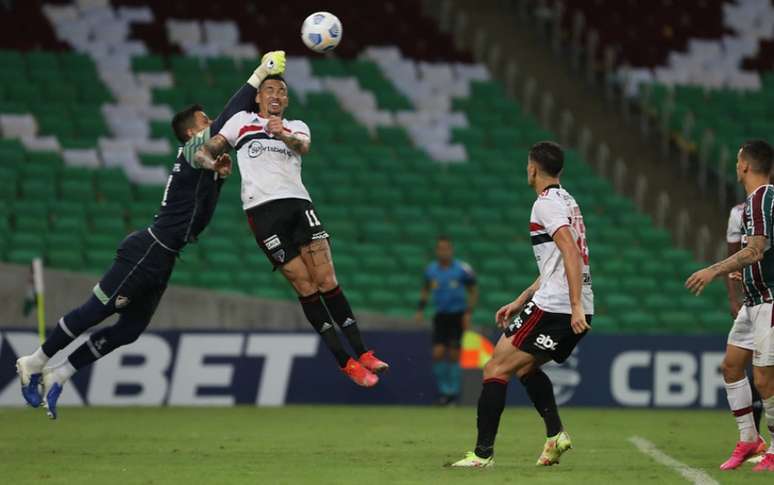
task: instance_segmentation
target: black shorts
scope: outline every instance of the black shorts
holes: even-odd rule
[[[504,331],[504,335],[511,339],[513,346],[529,354],[545,356],[558,363],[564,362],[572,352],[579,341],[585,336],[586,332],[576,335],[571,328],[571,315],[567,314],[546,312],[537,307],[536,303],[529,301],[517,317],[514,317],[512,321]],[[586,315],[587,324],[591,325],[592,315]]]
[[[257,243],[275,267],[279,267],[290,261],[300,254],[300,248],[314,240],[325,239],[329,237],[317,216],[313,205],[309,200],[294,199],[280,199],[262,204],[246,211],[247,218]]]
[[[94,288],[93,293],[102,304],[121,314],[131,314],[138,324],[148,324],[166,288],[174,266],[177,254],[165,248],[145,229],[131,234],[124,239],[118,248],[114,262]]]
[[[438,313],[434,315],[433,322],[432,343],[443,345],[454,348],[460,348],[463,331],[463,324],[464,312],[456,313]]]

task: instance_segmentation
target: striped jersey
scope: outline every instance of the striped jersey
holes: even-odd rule
[[[302,181],[301,174],[302,159],[298,153],[292,150],[283,142],[267,132],[268,119],[262,117],[254,112],[242,111],[231,117],[222,127],[219,132],[237,152],[237,159],[242,182],[241,194],[244,211],[273,200],[294,198],[312,201],[310,196]],[[301,134],[310,138],[310,129],[304,122],[297,120],[283,120],[283,128],[287,134]]]
[[[196,164],[193,156],[197,149],[210,138],[210,133],[216,133],[234,113],[255,107],[255,98],[257,89],[246,83],[228,102],[219,116],[213,120],[211,125],[194,136],[178,149],[177,158],[171,170],[159,209],[150,228],[151,233],[156,240],[167,248],[179,252],[188,242],[193,242],[209,223],[214,213],[218,201],[223,180],[214,171],[203,169]]]
[[[765,302],[774,302],[774,253],[771,249],[772,229],[774,222],[774,185],[769,184],[758,187],[747,198],[744,205],[743,220],[745,231],[741,246],[746,247],[749,236],[766,236],[766,242],[763,260],[743,268],[743,282],[745,294],[745,306],[755,306]]]
[[[561,253],[552,236],[562,227],[568,227],[580,251],[583,266],[582,271],[582,302],[585,315],[594,314],[588,247],[586,242],[585,227],[579,205],[567,191],[559,185],[550,185],[539,195],[532,208],[530,219],[530,231],[533,248],[540,274],[540,285],[532,299],[540,309],[553,313],[571,314],[571,308],[568,283]]]
[[[730,210],[727,228],[726,241],[729,243],[741,243],[745,231],[743,221],[744,203],[740,203]]]

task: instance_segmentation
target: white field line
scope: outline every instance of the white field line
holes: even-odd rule
[[[631,443],[642,453],[649,456],[657,462],[677,472],[690,482],[696,485],[720,485],[717,481],[702,471],[691,467],[674,459],[660,450],[651,442],[639,436],[632,436],[627,440]]]

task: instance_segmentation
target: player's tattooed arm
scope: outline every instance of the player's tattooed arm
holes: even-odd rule
[[[302,133],[295,133],[286,135],[283,133],[280,138],[290,149],[298,153],[303,156],[307,154],[310,150],[310,141],[309,137]]]
[[[729,310],[732,318],[735,318],[742,304],[743,296],[743,292],[741,282],[735,278],[736,275],[729,274],[724,280],[726,285],[729,305]],[[731,256],[738,252],[741,248],[741,242],[727,243],[728,249],[728,256]]]
[[[764,253],[766,249],[767,239],[765,236],[748,236],[747,246],[724,260],[696,272],[689,277],[684,286],[692,293],[699,295],[706,285],[718,276],[740,270],[763,259]]]
[[[283,142],[292,150],[303,156],[309,153],[311,141],[307,134],[300,132],[290,132],[286,130],[279,116],[270,116],[267,126],[268,132]]]
[[[196,152],[194,156],[194,161],[199,167],[217,172],[224,177],[230,175],[232,162],[228,152],[230,146],[223,135],[217,134],[205,142]]]

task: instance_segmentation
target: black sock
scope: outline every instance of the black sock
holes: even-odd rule
[[[493,455],[494,443],[498,428],[501,415],[504,409],[506,397],[507,385],[507,381],[500,379],[493,378],[484,380],[482,390],[478,402],[477,424],[478,434],[475,451],[476,455],[481,458],[488,458]]]
[[[298,297],[307,320],[320,335],[322,339],[336,359],[340,367],[345,367],[350,357],[343,349],[340,341],[334,327],[329,321],[330,317],[327,310],[323,304],[319,292],[306,297]]]
[[[525,387],[528,395],[538,412],[544,420],[546,428],[547,437],[554,436],[562,431],[562,425],[555,400],[552,383],[547,375],[540,368],[537,371],[522,378],[521,381]]]
[[[368,351],[363,341],[350,305],[339,285],[332,290],[322,293],[325,304],[334,320],[338,324],[357,356],[359,356]]]
[[[99,301],[93,294],[84,304],[68,313],[63,317],[59,321],[53,332],[48,337],[42,346],[43,352],[50,358],[68,345],[79,335],[91,327],[101,322],[113,313],[110,307],[106,306]]]
[[[760,435],[760,425],[761,419],[763,412],[763,405],[761,397],[753,381],[749,384],[752,390],[753,413],[755,426],[756,426],[756,430]]]

